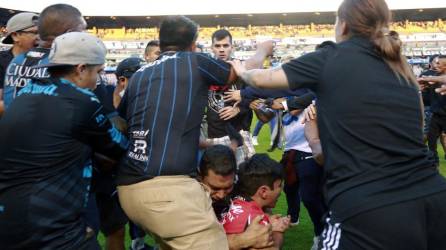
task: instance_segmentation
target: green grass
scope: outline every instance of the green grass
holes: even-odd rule
[[[284,250],[309,250],[313,243],[313,227],[305,207],[301,203],[300,220],[300,225],[291,228],[285,233]],[[259,144],[256,148],[257,153],[268,153],[270,157],[278,161],[280,161],[283,152],[277,149],[271,153],[267,152],[270,144],[269,126],[265,124],[261,131],[258,138]],[[282,192],[276,207],[273,211],[277,214],[287,215],[287,206],[285,196]],[[438,148],[441,161],[440,171],[442,175],[446,176],[446,163],[444,157],[442,157],[444,154],[440,144]],[[98,239],[103,249],[106,241],[101,233],[98,238]],[[129,249],[130,243],[130,238],[128,232],[128,226],[125,243],[127,249]],[[154,242],[148,237],[146,237],[149,244]],[[256,121],[252,121],[254,126]]]

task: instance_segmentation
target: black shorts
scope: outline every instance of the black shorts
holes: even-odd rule
[[[117,193],[112,195],[103,193],[96,193],[96,199],[100,217],[100,231],[106,236],[111,234],[124,227],[128,220],[126,215],[120,206],[118,197]]]
[[[331,218],[327,218],[325,228],[319,241],[319,249],[327,250],[331,249],[354,250],[358,249],[409,250],[442,250],[446,249],[446,190],[432,195],[375,209],[360,214],[352,217],[340,223],[334,223]]]

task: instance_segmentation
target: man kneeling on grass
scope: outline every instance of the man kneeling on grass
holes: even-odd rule
[[[237,195],[232,201],[229,211],[223,217],[222,223],[227,235],[243,233],[256,216],[262,215],[263,217],[260,223],[266,225],[271,224],[273,233],[274,247],[267,249],[280,249],[283,243],[283,234],[289,227],[290,217],[280,217],[280,215],[268,215],[266,211],[274,208],[282,190],[283,176],[283,172],[282,167],[278,163],[271,159],[265,154],[256,154],[246,163],[241,166],[239,174],[239,180],[236,186],[236,191]]]

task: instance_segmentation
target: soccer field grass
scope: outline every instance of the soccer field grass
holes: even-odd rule
[[[313,227],[311,221],[303,204],[301,204],[300,219],[300,225],[291,228],[285,233],[284,250],[309,250],[313,243]],[[265,125],[258,136],[259,144],[256,148],[257,153],[268,153],[270,157],[278,161],[280,161],[283,152],[277,149],[272,152],[266,152],[270,145],[269,126]],[[276,207],[273,211],[277,214],[287,215],[287,206],[285,196],[282,192]],[[446,163],[443,156],[444,154],[441,145],[438,146],[441,162],[440,172],[446,177]],[[126,245],[126,249],[129,249],[130,243],[130,238],[127,230],[125,243]],[[102,234],[100,234],[98,239],[103,249],[105,245],[105,240]],[[147,238],[147,242],[153,242],[148,236]],[[253,121],[253,125],[255,125],[255,121]]]

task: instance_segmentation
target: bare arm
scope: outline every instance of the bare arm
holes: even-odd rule
[[[263,63],[266,57],[272,55],[273,51],[273,41],[268,41],[258,44],[256,52],[257,53],[250,58],[243,62],[243,66],[247,69],[258,69],[263,67]],[[234,68],[235,67],[231,67],[230,76],[229,74],[228,82],[226,83],[230,84],[236,81],[240,75],[239,76]],[[230,61],[228,62],[232,64]]]
[[[303,122],[305,123],[305,136],[308,142],[313,154],[314,159],[319,165],[323,165],[324,163],[324,156],[322,150],[319,134],[318,128],[317,121],[316,109],[314,104],[312,104],[306,108],[304,112],[304,117],[305,117]]]
[[[233,68],[238,76],[242,78],[243,81],[252,86],[259,88],[271,89],[278,88],[278,89],[283,88],[289,88],[288,80],[282,68],[264,69],[257,69],[249,70],[244,66],[242,65],[240,61],[231,61],[232,69]]]
[[[256,54],[244,62],[245,66],[245,68],[249,70],[252,69],[259,69],[263,68],[263,63],[266,57],[271,56],[273,53],[273,42],[274,41],[270,40],[258,44],[257,47]]]
[[[445,95],[446,93],[446,73],[445,75],[435,76],[430,76],[422,77],[417,79],[420,85],[421,89],[424,89],[427,85],[432,84],[442,83],[442,85],[438,88],[435,89],[436,92],[442,95]]]

